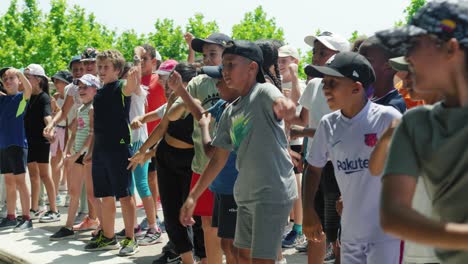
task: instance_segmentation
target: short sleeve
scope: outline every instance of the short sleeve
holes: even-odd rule
[[[400,175],[407,175],[415,177],[419,177],[421,172],[420,165],[417,154],[414,148],[414,143],[410,135],[408,128],[408,121],[404,117],[402,121],[399,125],[395,131],[392,139],[384,173],[384,176],[393,174]]]
[[[51,107],[50,97],[46,93],[42,93],[41,97],[40,99],[42,104],[43,110],[43,117],[46,117],[51,115],[52,114]]]
[[[312,144],[308,145],[307,153],[308,153],[306,158],[308,163],[313,166],[320,168],[324,167],[328,160],[329,156],[328,144],[327,125],[326,119],[322,119],[320,122],[313,139]]]
[[[298,101],[299,104],[308,110],[309,110],[313,94],[313,83],[311,82],[309,82]]]
[[[230,135],[230,129],[229,114],[225,111],[224,111],[218,123],[218,127],[214,136],[212,143],[213,146],[222,148],[231,151],[234,149]]]
[[[279,89],[275,86],[271,84],[263,84],[266,86],[261,86],[261,92],[260,96],[262,97],[260,101],[261,104],[264,109],[268,109],[268,112],[272,120],[276,120],[278,121],[273,111],[273,103],[279,98],[284,98],[284,96]]]
[[[162,119],[166,111],[167,105],[167,103],[165,103],[155,110],[156,112],[156,113],[160,119]]]

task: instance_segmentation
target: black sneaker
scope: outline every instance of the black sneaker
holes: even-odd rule
[[[18,223],[16,219],[11,220],[7,218],[3,218],[0,222],[0,230],[10,229],[11,228],[15,228]]]
[[[140,226],[136,227],[138,228],[134,228],[134,236],[137,238],[141,238],[145,236],[145,232],[142,230]],[[126,238],[125,228],[120,231],[116,233],[115,234],[117,238]]]
[[[33,228],[32,220],[22,220],[22,217],[21,219],[15,227],[13,231],[16,232],[24,232],[32,230]]]
[[[69,229],[66,227],[62,227],[48,239],[52,240],[50,241],[59,241],[59,240],[75,238],[75,233],[73,230]]]
[[[88,251],[97,251],[110,250],[119,249],[119,244],[115,236],[114,237],[110,239],[105,237],[104,235],[100,235],[95,241],[91,241],[85,246],[85,250]]]
[[[39,218],[39,222],[42,223],[47,223],[60,221],[60,214],[59,212],[55,212],[50,210],[51,211],[46,212],[43,216]]]
[[[152,262],[152,264],[177,264],[182,263],[182,261],[181,257],[173,252],[169,251],[163,251],[163,252],[157,259]]]

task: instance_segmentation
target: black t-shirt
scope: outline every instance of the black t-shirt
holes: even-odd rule
[[[193,145],[193,141],[192,137],[194,126],[193,121],[194,123],[193,116],[190,114],[185,117],[186,118],[181,118],[177,120],[169,122],[167,130],[167,133],[171,136],[186,143]]]
[[[400,95],[396,89],[395,89],[388,93],[384,96],[380,98],[376,98],[372,100],[374,103],[387,106],[391,106],[398,110],[399,112],[403,114],[406,110],[406,104],[403,97]]]
[[[49,142],[43,135],[43,130],[46,126],[44,118],[51,115],[51,108],[50,99],[49,95],[42,91],[39,95],[31,95],[26,111],[24,118],[26,137],[29,145],[40,144],[49,144]]]
[[[127,145],[131,144],[131,132],[129,124],[129,115],[131,100],[131,96],[125,96],[122,92],[122,87],[123,83],[119,81],[116,81],[105,85],[100,89],[98,89],[93,101],[94,113],[94,149],[98,148],[108,150],[112,150],[118,148],[122,145]]]

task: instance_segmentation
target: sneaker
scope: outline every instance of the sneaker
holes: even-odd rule
[[[119,248],[119,244],[115,236],[111,239],[104,237],[103,233],[101,232],[99,236],[93,241],[93,240],[88,243],[85,247],[86,252],[87,251],[95,251],[112,250],[117,249]]]
[[[139,225],[140,225],[141,229],[146,231],[147,229],[148,231],[149,226],[148,221],[146,216],[141,222]]]
[[[72,230],[66,227],[62,227],[48,239],[52,240],[50,241],[57,241],[65,239],[70,239],[75,238],[75,232]]]
[[[330,243],[327,247],[327,250],[326,255],[324,259],[324,263],[334,263],[335,261],[335,257],[333,249],[333,247]]]
[[[7,208],[6,204],[4,204],[0,212],[0,218],[6,218],[7,216]]]
[[[60,184],[59,187],[59,192],[67,192],[68,190],[67,189],[67,185],[65,184]]]
[[[95,230],[91,233],[91,235],[92,237],[90,241],[93,242],[91,241],[96,241],[99,237],[103,236],[103,232],[100,226]]]
[[[145,234],[143,230],[142,230],[140,226],[136,227],[138,228],[134,228],[134,236],[137,238],[141,238],[145,236]],[[118,232],[116,233],[116,237],[119,238],[126,238],[125,229],[125,228]]]
[[[88,217],[87,213],[81,212],[79,212],[75,218],[74,221],[74,225],[77,225],[84,221],[84,219],[87,215]]]
[[[289,221],[287,225],[285,227],[282,237],[283,239],[290,233],[293,228],[294,224],[294,222]]]
[[[30,209],[30,219],[32,220],[36,220],[40,218],[45,212],[41,210],[36,210]]]
[[[73,230],[76,231],[83,231],[94,230],[98,228],[100,223],[98,219],[97,218],[93,220],[88,216],[86,216],[82,222],[78,224],[73,226]]]
[[[171,251],[163,251],[163,253],[156,259],[151,263],[154,264],[178,264],[182,263],[181,258],[180,256]]]
[[[137,243],[136,239],[126,238],[120,242],[121,246],[121,248],[118,254],[120,256],[127,256],[134,255],[139,249],[138,243]]]
[[[50,210],[49,211],[45,213],[42,217],[39,218],[39,222],[42,223],[47,223],[60,221],[60,213],[58,212],[54,212]]]
[[[306,239],[303,243],[296,245],[295,249],[299,252],[307,252],[308,242]]]
[[[166,232],[165,223],[166,222],[162,221],[158,218],[156,218],[156,221],[157,225],[160,229],[162,233],[165,233]]]
[[[142,239],[138,241],[138,244],[142,246],[152,245],[157,243],[161,243],[162,241],[162,239],[161,232],[152,228],[150,230],[149,228],[145,235]]]
[[[20,220],[22,221],[18,221],[18,223],[15,227],[13,231],[18,233],[20,232],[24,232],[32,230],[33,228],[32,220]]]
[[[16,226],[18,223],[15,217],[14,221],[7,218],[2,218],[2,220],[0,222],[0,230],[3,230],[12,228],[16,227]]]
[[[61,195],[57,195],[56,198],[56,206],[64,206],[65,201],[63,197]]]
[[[280,260],[275,261],[275,264],[287,264],[287,262],[286,257],[285,259],[284,257]]]
[[[305,236],[303,234],[299,235],[295,230],[291,230],[289,234],[282,240],[282,247],[285,248],[292,248],[300,244],[305,240]]]

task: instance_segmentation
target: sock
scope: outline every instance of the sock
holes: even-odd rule
[[[15,220],[16,219],[15,214],[8,214],[7,217],[8,220]]]
[[[302,235],[302,225],[294,224],[293,229],[294,230],[299,234],[297,235]]]
[[[23,220],[28,221],[30,221],[30,215],[24,215],[22,216]]]
[[[160,231],[159,227],[155,224],[150,224],[148,225],[149,229],[154,229],[152,230]]]

